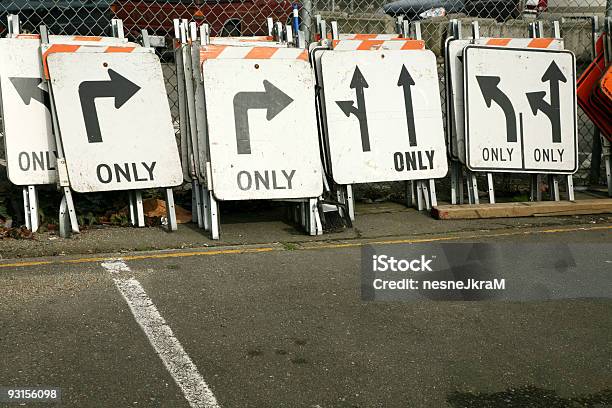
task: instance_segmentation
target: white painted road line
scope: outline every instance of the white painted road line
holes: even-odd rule
[[[216,398],[202,377],[197,368],[174,335],[171,329],[160,314],[140,283],[132,277],[123,279],[119,274],[132,272],[123,260],[104,261],[101,265],[112,274],[114,283],[130,308],[135,318],[176,383],[181,389],[186,399],[192,408],[220,408]]]

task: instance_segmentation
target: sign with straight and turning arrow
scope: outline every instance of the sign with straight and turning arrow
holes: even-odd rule
[[[71,187],[78,192],[87,192],[140,189],[177,186],[183,181],[182,172],[159,58],[148,48],[136,49],[131,52],[105,52],[94,47],[73,52],[52,52],[46,58],[64,153]]]
[[[472,170],[477,171],[573,174],[577,168],[576,104],[576,89],[575,58],[571,52],[540,49],[518,49],[502,47],[486,47],[469,45],[463,51],[464,71],[466,165]]]
[[[317,197],[322,194],[323,187],[315,111],[313,75],[309,64],[301,59],[207,59],[202,68],[205,94],[213,194],[220,200],[285,199]]]
[[[429,179],[444,177],[447,172],[447,164],[436,60],[432,51],[415,50],[340,51],[324,51],[321,61],[329,151],[333,179],[340,184]]]
[[[451,129],[449,129],[449,144],[451,157],[465,163],[466,154],[465,149],[464,124],[464,93],[463,89],[464,83],[463,52],[466,46],[473,44],[487,46],[502,46],[510,48],[533,49],[542,48],[552,50],[563,50],[564,43],[562,39],[524,38],[483,38],[474,39],[455,39],[448,41],[446,49],[446,62],[449,75],[449,83],[450,97],[449,106],[451,118]]]

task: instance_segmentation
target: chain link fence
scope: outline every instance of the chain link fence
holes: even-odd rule
[[[551,22],[559,19],[566,47],[576,54],[579,75],[588,65],[593,58],[593,41],[590,16],[598,15],[602,19],[606,11],[606,0],[401,0],[397,1],[333,0],[302,0],[299,4],[301,28],[308,37],[314,34],[315,15],[319,15],[328,22],[337,21],[341,33],[393,33],[395,29],[395,17],[402,16],[410,21],[422,20],[422,36],[428,46],[439,58],[441,95],[444,99],[443,53],[449,18],[459,18],[463,20],[464,36],[469,37],[470,21],[480,21],[481,36],[504,37],[527,37],[529,23],[538,20],[544,21],[546,34],[552,35]],[[127,37],[137,41],[143,28],[150,34],[166,37],[167,47],[158,49],[164,65],[169,97],[173,114],[178,116],[178,98],[171,45],[174,18],[182,18],[210,25],[212,36],[263,35],[267,33],[267,17],[286,23],[290,22],[294,4],[282,0],[43,0],[0,0],[0,35],[6,35],[6,14],[16,14],[20,17],[22,31],[37,33],[41,24],[47,25],[51,34],[82,35],[110,35],[110,19],[122,18]],[[575,179],[578,186],[603,181],[603,176],[591,175],[592,150],[597,141],[594,127],[583,112],[579,112],[579,150],[580,167]]]

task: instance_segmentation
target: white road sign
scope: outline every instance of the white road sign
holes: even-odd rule
[[[213,59],[205,61],[203,67],[213,189],[215,196],[221,200],[274,199],[317,197],[322,193],[322,179],[314,100],[314,86],[311,68],[307,62],[299,59]]]
[[[42,69],[40,51],[41,42],[38,35],[23,34],[15,38],[0,38],[0,83],[1,87],[5,148],[8,165],[8,175],[11,182],[17,185],[29,185],[52,184],[56,182],[56,153],[55,142],[52,132],[48,90],[46,84],[42,82]],[[52,35],[49,42],[56,44],[99,46],[138,46],[123,39],[108,37],[59,36]]]
[[[469,46],[464,49],[464,75],[466,158],[467,167],[475,171],[547,173],[572,174],[577,170],[576,107],[576,89],[575,58],[571,52],[536,49],[516,49],[495,47]]]
[[[47,58],[53,93],[71,187],[78,192],[87,192],[136,189],[176,186],[182,182],[182,172],[160,62],[152,52],[139,52],[105,53],[92,49],[87,52],[81,48],[77,53],[51,53]]]
[[[475,40],[471,39],[459,39],[449,41],[446,60],[450,73],[451,93],[452,97],[451,100],[453,112],[453,123],[451,145],[451,150],[454,157],[458,157],[464,164],[466,155],[465,150],[464,125],[464,99],[463,88],[464,84],[463,57],[463,51],[465,47],[473,43],[477,45],[500,46],[512,48],[542,48],[554,50],[563,50],[564,43],[562,39],[538,38],[480,38]]]
[[[35,185],[56,183],[56,154],[55,143],[51,130],[51,117],[49,107],[49,96],[46,84],[42,83],[41,75],[40,40],[4,38],[0,40],[0,78],[5,147],[7,162],[8,176],[11,182],[17,185]]]
[[[321,60],[329,145],[333,178],[337,183],[342,184],[441,178],[448,173],[436,59],[432,51],[420,50],[382,50],[378,51],[326,51]]]

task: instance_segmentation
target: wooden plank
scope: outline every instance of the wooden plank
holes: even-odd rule
[[[586,199],[588,200],[568,201],[557,201],[523,202],[486,204],[472,205],[468,204],[460,205],[441,205],[432,209],[431,213],[434,218],[445,220],[446,219],[474,219],[547,216],[601,214],[612,213],[612,199]]]

